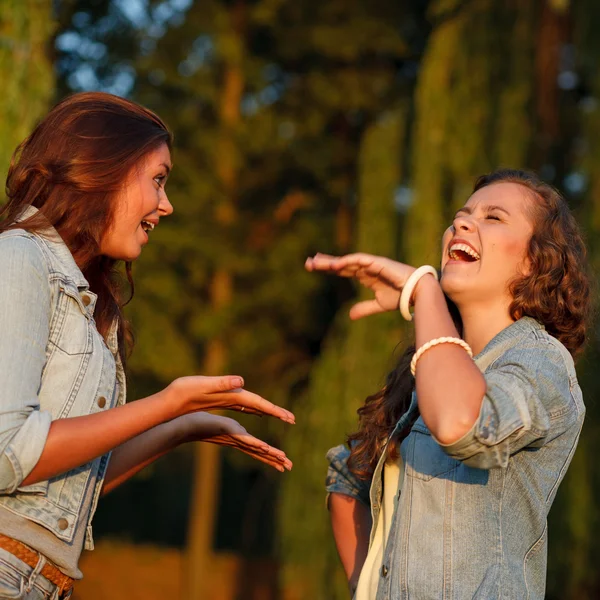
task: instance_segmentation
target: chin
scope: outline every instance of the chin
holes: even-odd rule
[[[464,294],[473,290],[473,282],[467,278],[457,273],[442,273],[442,276],[440,280],[440,285],[444,294],[454,302]]]
[[[138,248],[137,251],[132,249],[108,252],[103,255],[114,260],[127,262],[131,262],[137,259],[140,256],[142,248]]]

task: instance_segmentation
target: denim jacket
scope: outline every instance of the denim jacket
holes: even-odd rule
[[[500,332],[475,359],[486,380],[487,388],[478,419],[470,431],[455,443],[443,446],[436,440],[420,417],[399,447],[405,470],[380,571],[377,600],[449,600],[544,599],[547,553],[547,515],[576,448],[584,417],[585,410],[572,359],[568,351],[535,320],[525,317]],[[375,530],[382,496],[381,473],[387,455],[384,451],[370,483],[359,480],[347,468],[348,448],[339,445],[328,452],[329,467],[326,486],[328,492],[337,492],[356,498],[371,508]],[[395,431],[401,431],[418,409],[414,393],[409,411],[398,421]]]
[[[106,410],[125,401],[125,379],[117,348],[116,324],[112,327],[107,346],[96,328],[93,316],[96,298],[65,244],[55,230],[50,227],[41,235],[18,229],[0,233],[0,505],[12,512],[44,526],[60,539],[71,543],[81,516],[82,503],[88,486],[94,486],[92,506],[86,526],[85,548],[93,548],[90,523],[99,497],[109,457],[105,455],[67,473],[29,486],[21,485],[41,456],[52,420],[87,415]],[[30,206],[20,219],[29,218],[37,210]]]

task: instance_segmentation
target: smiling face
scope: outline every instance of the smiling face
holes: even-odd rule
[[[165,185],[172,166],[169,148],[165,143],[145,156],[140,163],[134,167],[126,181],[121,192],[114,198],[115,206],[113,221],[100,241],[100,254],[118,260],[133,261],[140,255],[142,248],[148,241],[148,235],[159,222],[161,217],[170,215],[174,210],[165,193]]]
[[[481,188],[472,195],[463,208],[458,211],[452,225],[444,234],[442,245],[442,290],[461,308],[471,303],[505,304],[507,311],[512,299],[509,290],[509,284],[518,276],[527,272],[527,247],[533,231],[531,213],[533,198],[526,188],[516,183],[500,182]]]

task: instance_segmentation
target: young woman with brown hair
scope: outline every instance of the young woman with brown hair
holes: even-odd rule
[[[380,391],[367,399],[360,411],[360,426],[345,445],[330,450],[327,486],[334,538],[356,600],[419,599],[544,599],[547,549],[547,514],[575,450],[586,411],[572,361],[584,345],[590,297],[583,240],[563,198],[552,188],[526,172],[504,170],[480,178],[465,206],[459,210],[442,240],[441,279],[431,266],[417,269],[385,258],[363,254],[334,257],[319,255],[307,260],[307,268],[353,278],[374,291],[376,298],[356,304],[349,315],[354,319],[400,308],[403,317],[412,320],[408,305],[414,305],[415,346],[406,351]]]
[[[294,415],[243,389],[243,381],[239,376],[179,378],[155,395],[125,405],[125,359],[131,344],[130,330],[122,312],[124,298],[118,270],[122,262],[131,285],[131,261],[136,259],[159,221],[174,211],[164,189],[171,167],[171,134],[159,117],[137,104],[105,93],[75,94],[57,105],[18,148],[11,163],[6,186],[8,202],[0,213],[0,552],[0,598],[53,599],[70,597],[74,579],[82,577],[77,565],[83,547],[92,548],[91,522],[99,496],[115,488],[152,461],[184,442],[203,441],[232,446],[282,471],[292,467],[285,454],[248,434],[236,421],[201,411],[223,409],[270,415],[292,424]]]

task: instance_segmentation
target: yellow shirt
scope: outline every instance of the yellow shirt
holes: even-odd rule
[[[403,473],[403,463],[400,455],[397,461],[386,461],[382,474],[383,500],[375,532],[370,544],[367,556],[360,575],[355,595],[353,600],[375,600],[379,581],[383,557],[393,517],[397,499],[396,492],[400,493]]]

